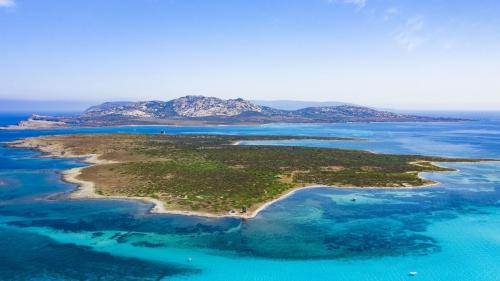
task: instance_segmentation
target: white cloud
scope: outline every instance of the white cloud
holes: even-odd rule
[[[412,52],[421,45],[425,42],[425,38],[422,33],[425,24],[423,18],[420,16],[415,16],[408,19],[406,23],[397,31],[394,33],[393,37],[397,44],[406,49],[407,52]]]
[[[384,11],[384,20],[386,20],[386,21],[399,14],[399,10],[397,8],[393,7],[391,8],[389,8]]]
[[[351,4],[357,6],[358,8],[362,8],[366,6],[366,4],[367,0],[328,0],[328,3],[338,3]]]
[[[15,4],[14,0],[0,0],[0,7],[14,7],[15,5]]]
[[[447,51],[452,49],[454,48],[456,44],[456,40],[453,38],[444,38],[443,41],[442,46],[443,50]]]
[[[343,0],[344,3],[349,4],[353,4],[361,8],[365,6],[366,4],[366,0]]]

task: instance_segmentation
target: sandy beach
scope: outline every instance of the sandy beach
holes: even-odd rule
[[[61,146],[57,144],[47,144],[41,137],[33,137],[6,143],[12,147],[33,149],[43,153],[42,157],[67,158],[83,158],[82,162],[91,164],[87,166],[69,169],[62,172],[62,180],[69,183],[77,184],[78,188],[70,193],[69,198],[74,199],[107,199],[130,200],[137,200],[153,204],[153,206],[150,210],[151,213],[166,214],[173,214],[195,216],[200,216],[214,218],[232,217],[239,218],[253,218],[262,210],[267,206],[280,199],[280,198],[266,203],[253,212],[243,214],[239,213],[215,214],[204,212],[168,209],[163,202],[157,199],[149,197],[111,196],[101,195],[95,192],[95,183],[90,181],[85,181],[78,178],[82,170],[90,166],[117,163],[116,161],[112,161],[100,159],[98,154],[78,155],[66,150]],[[289,192],[288,197],[294,190]]]
[[[324,187],[319,185],[314,185],[302,187],[298,187],[288,191],[276,199],[266,202],[259,206],[254,210],[250,209],[248,213],[239,213],[215,214],[205,212],[189,211],[182,210],[168,209],[163,202],[157,199],[149,197],[108,196],[102,195],[95,192],[95,185],[93,182],[77,179],[83,169],[93,165],[99,165],[111,163],[116,163],[116,162],[99,159],[98,155],[88,155],[84,162],[92,164],[91,165],[84,167],[73,168],[62,172],[62,178],[65,182],[77,184],[78,188],[70,193],[70,199],[109,199],[132,200],[138,200],[153,204],[154,205],[150,211],[151,213],[166,214],[172,214],[209,217],[214,218],[233,217],[246,219],[253,218],[266,208],[276,202],[292,195],[297,191],[302,189]],[[61,153],[57,152],[55,157],[60,157]],[[84,157],[83,155],[78,157]]]

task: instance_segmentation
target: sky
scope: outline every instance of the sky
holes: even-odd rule
[[[209,0],[84,0],[77,1],[35,0],[0,0],[0,99],[85,101],[144,100],[167,100],[186,95],[200,95],[257,100],[341,101],[382,108],[464,110],[500,110],[500,1],[494,0]]]

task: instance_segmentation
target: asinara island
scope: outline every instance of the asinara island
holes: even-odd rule
[[[87,134],[53,135],[22,139],[11,143],[10,146],[40,150],[50,157],[83,158],[90,166],[68,170],[63,173],[64,180],[78,184],[78,189],[71,193],[70,198],[111,198],[143,200],[155,204],[151,212],[220,217],[252,218],[267,206],[301,188],[324,186],[343,188],[410,188],[436,184],[419,176],[420,172],[452,171],[433,162],[460,162],[483,161],[479,159],[463,159],[409,155],[378,154],[365,151],[340,149],[285,146],[241,145],[241,141],[276,141],[296,139],[308,139],[332,141],[363,141],[336,137],[292,136],[204,135],[176,135],[162,130],[157,134]],[[196,96],[189,96],[167,102],[109,103],[92,107],[80,116],[72,117],[62,117],[38,116],[22,122],[17,127],[37,128],[37,126],[64,127],[148,124],[163,124],[175,122],[210,123],[219,124],[223,123],[318,122],[452,121],[454,120],[395,114],[361,107],[345,105],[309,108],[292,111],[285,111],[256,105],[242,99],[226,100]]]

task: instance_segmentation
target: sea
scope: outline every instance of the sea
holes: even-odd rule
[[[70,200],[67,195],[77,186],[62,181],[60,172],[67,169],[86,165],[79,159],[62,159],[42,158],[39,152],[0,145],[0,280],[156,280],[239,281],[398,281],[407,280],[436,281],[500,281],[500,162],[462,163],[439,163],[457,171],[424,173],[423,177],[439,182],[436,186],[411,189],[342,189],[327,187],[301,190],[273,204],[252,219],[216,218],[148,213],[152,205],[143,202],[128,200]],[[172,134],[284,135],[354,137],[362,141],[324,141],[306,140],[245,142],[241,145],[284,145],[360,149],[381,153],[388,153],[500,159],[500,114],[479,114],[476,121],[413,123],[272,124],[256,126],[140,126],[39,130],[0,130],[0,141],[5,142],[27,137],[56,134],[105,133],[158,133],[162,130]],[[0,114],[0,125],[13,124],[27,116],[22,114]]]

